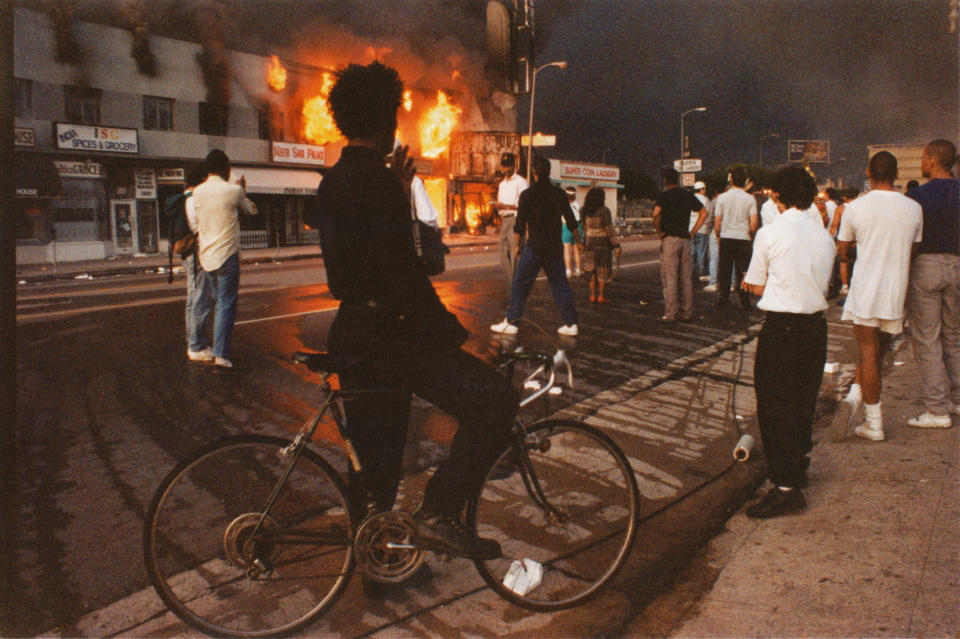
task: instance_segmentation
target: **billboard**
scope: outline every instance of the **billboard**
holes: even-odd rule
[[[788,162],[819,162],[830,163],[830,145],[829,141],[823,140],[788,140],[788,152],[787,154]]]

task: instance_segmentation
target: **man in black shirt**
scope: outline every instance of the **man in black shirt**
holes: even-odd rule
[[[460,423],[447,460],[441,463],[426,487],[423,502],[416,514],[417,542],[425,548],[479,559],[500,556],[499,544],[465,531],[462,514],[467,501],[477,492],[487,472],[503,449],[518,406],[517,392],[495,369],[460,348],[468,332],[441,302],[414,252],[410,207],[410,185],[414,173],[405,146],[396,151],[389,169],[384,158],[392,149],[403,85],[395,70],[376,62],[367,66],[351,65],[340,72],[328,100],[336,124],[349,141],[337,163],[324,178],[318,190],[313,222],[319,230],[330,291],[342,303],[328,335],[329,351],[346,355],[357,362],[339,376],[343,389],[400,389],[353,401],[346,404],[347,423],[363,469],[362,477],[351,476],[351,495],[355,509],[372,502],[379,511],[392,508],[400,478],[412,392],[456,417]]]
[[[557,330],[561,335],[574,336],[578,334],[577,316],[573,294],[566,277],[563,258],[562,229],[561,221],[565,222],[567,228],[573,235],[580,252],[584,249],[579,234],[579,226],[564,191],[550,182],[550,162],[542,157],[534,162],[535,184],[520,194],[515,229],[519,245],[523,246],[514,273],[507,316],[505,320],[491,326],[491,331],[507,334],[514,334],[518,331],[515,322],[522,316],[526,300],[541,269],[545,272],[564,324]],[[529,235],[524,245],[523,239],[525,231]]]
[[[707,215],[706,207],[694,195],[679,187],[679,175],[676,170],[669,168],[664,171],[663,178],[667,189],[658,196],[653,213],[653,220],[657,235],[661,240],[661,272],[665,309],[662,320],[675,321],[678,317],[678,279],[682,297],[679,310],[679,319],[688,320],[692,317],[693,293],[690,233],[696,233],[703,224]],[[696,212],[699,216],[692,229],[688,227],[692,212]]]

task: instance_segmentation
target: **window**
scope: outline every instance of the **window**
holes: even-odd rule
[[[199,105],[199,122],[201,134],[223,136],[227,135],[228,106],[224,105],[218,105],[207,102],[201,102]]]
[[[166,98],[143,96],[143,126],[145,130],[150,130],[173,131],[173,120],[174,100]]]
[[[71,86],[65,86],[65,114],[67,122],[94,125],[100,124],[100,113],[101,91],[96,89]]]
[[[258,129],[259,139],[264,140],[271,140],[272,138],[271,134],[270,115],[269,111],[260,110],[258,112]]]
[[[17,78],[15,85],[15,93],[14,116],[20,118],[28,118],[32,117],[32,81],[24,79]]]

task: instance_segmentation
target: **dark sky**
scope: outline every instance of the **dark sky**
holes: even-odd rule
[[[688,114],[684,121],[694,157],[703,157],[706,168],[734,161],[758,163],[763,136],[776,133],[781,138],[765,140],[764,158],[768,164],[786,160],[786,138],[830,140],[835,167],[820,167],[823,176],[840,169],[848,179],[864,174],[868,144],[919,141],[942,137],[956,141],[958,124],[957,33],[949,33],[949,0],[748,0],[566,1],[563,6],[544,0],[536,4],[537,19],[551,23],[549,40],[542,42],[537,63],[565,59],[570,65],[566,70],[546,69],[538,74],[535,129],[558,134],[557,155],[599,160],[605,152],[607,160],[656,173],[661,147],[668,162],[679,156],[681,111],[703,105],[708,111]]]
[[[846,179],[860,179],[867,164],[867,144],[958,138],[958,37],[949,32],[949,0],[535,0],[537,63],[566,59],[568,69],[546,69],[538,75],[535,130],[558,135],[558,145],[546,154],[564,159],[608,162],[657,174],[661,150],[667,163],[679,156],[681,111],[703,105],[709,110],[684,118],[693,156],[703,158],[706,170],[731,162],[759,162],[763,136],[777,134],[763,145],[764,160],[771,165],[785,160],[787,138],[830,140],[834,165],[814,167],[825,178],[842,171]],[[130,7],[139,6],[156,31],[187,39],[203,37],[189,16],[213,5],[222,14],[228,45],[259,53],[296,50],[298,44],[313,41],[315,50],[332,49],[331,29],[390,45],[409,58],[419,56],[424,69],[443,67],[454,53],[465,67],[482,68],[486,4],[483,0],[111,0],[69,0],[77,11],[121,23]],[[526,130],[528,97],[519,97],[520,124]],[[17,0],[38,7],[48,0]]]

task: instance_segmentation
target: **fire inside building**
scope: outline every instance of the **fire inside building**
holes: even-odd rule
[[[233,163],[232,181],[244,177],[249,195],[261,213],[241,221],[241,247],[252,248],[317,243],[317,232],[304,224],[305,214],[325,170],[336,162],[345,143],[325,104],[336,69],[350,62],[366,63],[378,59],[397,68],[408,87],[399,116],[398,140],[410,147],[442,228],[482,234],[499,222],[490,205],[495,199],[500,157],[505,151],[524,156],[517,124],[517,94],[525,92],[529,78],[531,1],[499,0],[486,3],[486,44],[452,48],[445,41],[443,53],[427,59],[349,34],[323,32],[327,46],[290,46],[282,53],[259,55],[226,48],[213,20],[199,30],[211,36],[197,43],[70,16],[70,2],[16,7],[14,43],[18,264],[107,258],[115,255],[166,252],[167,242],[163,205],[168,197],[184,190],[189,167],[200,163],[212,147],[225,150]],[[559,175],[562,168],[555,160],[556,180],[586,186],[598,182],[615,194],[616,179],[579,180]]]

